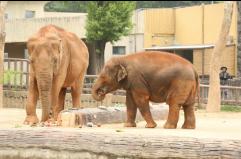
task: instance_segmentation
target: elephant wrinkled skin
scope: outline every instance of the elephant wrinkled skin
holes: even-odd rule
[[[166,102],[169,106],[169,112],[167,120],[163,128],[176,128],[179,117],[179,112],[181,105],[183,108],[185,117],[185,121],[182,128],[193,129],[195,128],[195,117],[194,110],[195,98],[199,89],[199,84],[198,75],[193,66],[190,62],[179,56],[170,53],[153,51],[142,52],[120,57],[115,57],[109,60],[105,65],[94,85],[92,89],[92,95],[94,99],[99,101],[104,99],[106,94],[115,90],[123,88],[126,92],[127,118],[125,125],[127,127],[135,127],[136,125],[135,121],[137,109],[138,108],[147,123],[146,128],[153,128],[157,126],[152,117],[149,106],[149,101],[156,102]]]
[[[27,124],[35,123],[39,122],[36,113],[36,108],[37,100],[40,99],[42,106],[42,117],[41,122],[44,122],[50,119],[50,108],[53,112],[53,116],[54,120],[57,120],[57,117],[60,111],[64,109],[64,104],[66,91],[67,87],[71,87],[71,92],[73,103],[73,107],[80,107],[80,96],[84,78],[88,65],[89,59],[89,55],[88,50],[84,42],[79,39],[75,34],[68,32],[63,29],[53,25],[49,25],[44,27],[43,27],[35,34],[31,36],[27,42],[27,46],[29,55],[30,65],[30,80],[28,94],[28,98],[27,102],[26,111],[27,115],[24,123]]]

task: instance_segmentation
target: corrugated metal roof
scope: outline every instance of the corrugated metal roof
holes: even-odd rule
[[[145,48],[145,50],[186,50],[191,49],[189,50],[197,49],[201,49],[212,48],[216,45],[212,44],[205,44],[203,45],[180,45],[164,46],[156,46],[148,48]]]

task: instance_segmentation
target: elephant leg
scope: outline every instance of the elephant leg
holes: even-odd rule
[[[37,102],[38,98],[38,94],[37,83],[36,79],[34,77],[30,76],[30,83],[29,87],[27,103],[26,108],[26,113],[27,115],[25,119],[24,124],[34,124],[39,122],[39,119],[37,118],[36,109]]]
[[[194,129],[195,127],[195,121],[194,108],[194,104],[189,104],[187,105],[183,105],[185,120],[183,125],[182,126],[183,129]]]
[[[140,111],[141,114],[147,123],[145,127],[148,128],[155,128],[157,125],[153,119],[150,111],[149,102],[149,97],[148,95],[137,92],[133,92],[133,94],[132,92],[133,98]]]
[[[74,84],[71,88],[72,91],[71,92],[73,107],[74,108],[80,108],[81,106],[81,100],[80,98],[82,90],[84,78],[84,75],[81,75],[81,76]]]
[[[59,114],[60,111],[64,110],[65,98],[67,88],[62,88],[60,91],[59,95],[58,104],[57,113]]]
[[[169,129],[174,129],[178,126],[177,125],[179,118],[180,105],[175,103],[176,104],[169,104],[169,111],[168,118],[164,126],[164,128]]]
[[[128,91],[127,92],[126,97],[127,113],[127,120],[124,126],[127,127],[136,127],[135,118],[136,120],[137,107],[133,100],[132,94]]]
[[[61,87],[60,89],[59,86],[57,84],[53,87],[52,94],[52,102],[53,116],[53,117],[56,122],[59,113],[61,109],[60,110],[61,106],[57,104],[59,104],[59,99]]]

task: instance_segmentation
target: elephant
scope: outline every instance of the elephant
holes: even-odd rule
[[[144,51],[118,57],[113,57],[106,62],[92,88],[92,96],[95,100],[100,101],[104,99],[106,94],[114,91],[118,89],[122,89],[126,90],[127,120],[124,125],[126,127],[136,127],[135,119],[138,108],[142,116],[146,122],[146,128],[155,128],[157,125],[153,119],[150,110],[149,103],[150,101],[158,103],[165,102],[169,105],[169,110],[167,120],[164,125],[164,128],[171,129],[176,129],[179,118],[179,112],[182,106],[184,111],[185,121],[181,128],[188,129],[195,129],[195,112],[194,106],[199,90],[199,80],[198,75],[192,63],[182,57],[171,53],[158,51]]]
[[[29,76],[29,84],[26,108],[26,117],[24,123],[27,124],[32,124],[39,123],[39,120],[36,114],[36,108],[37,100],[40,99],[42,107],[42,114],[41,123],[48,121],[56,121],[60,112],[60,111],[64,109],[64,104],[66,92],[67,88],[70,86],[73,105],[74,108],[79,108],[81,105],[80,101],[80,97],[83,85],[84,76],[87,70],[89,62],[89,55],[88,50],[84,42],[78,38],[75,34],[67,31],[57,26],[53,25],[48,25],[39,29],[39,31],[30,37],[27,42],[27,46],[29,57],[29,63],[30,67]],[[52,110],[53,116],[51,116],[50,109]]]

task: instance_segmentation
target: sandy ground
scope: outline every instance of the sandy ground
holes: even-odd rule
[[[201,110],[196,111],[196,130],[187,130],[181,129],[181,124],[182,126],[184,116],[182,111],[180,114],[180,118],[177,129],[163,129],[163,125],[165,122],[165,120],[156,121],[158,125],[155,129],[148,129],[144,128],[145,126],[145,122],[141,122],[137,123],[137,128],[124,128],[123,123],[119,124],[113,124],[103,125],[100,127],[95,127],[91,128],[87,127],[79,128],[59,128],[47,127],[49,128],[32,127],[26,126],[22,124],[25,117],[25,109],[17,109],[10,108],[6,109],[0,109],[0,130],[5,128],[22,129],[60,129],[66,131],[83,131],[89,133],[93,132],[122,133],[128,133],[158,135],[178,136],[187,137],[209,138],[232,139],[237,139],[241,140],[241,113],[230,113],[226,112],[214,113],[206,113],[205,111]],[[40,109],[37,110],[38,118],[42,114]]]

